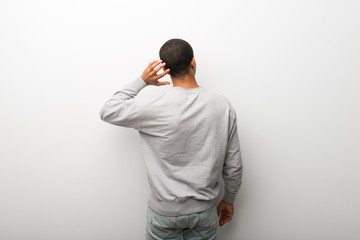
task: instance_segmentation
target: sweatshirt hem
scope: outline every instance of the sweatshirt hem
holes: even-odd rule
[[[215,203],[216,199],[210,200],[199,200],[191,198],[188,198],[184,200],[180,200],[176,199],[170,201],[166,200],[160,200],[156,198],[152,195],[153,196],[150,196],[147,203],[150,208],[155,212],[161,215],[168,216],[177,216],[195,213],[204,211],[210,208],[215,205]]]

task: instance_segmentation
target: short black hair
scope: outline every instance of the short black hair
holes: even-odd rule
[[[166,63],[163,69],[170,69],[169,74],[173,77],[181,77],[188,73],[190,69],[190,65],[191,61],[194,56],[192,46],[186,41],[181,39],[175,38],[171,39],[164,43],[160,49],[159,54],[161,60]]]

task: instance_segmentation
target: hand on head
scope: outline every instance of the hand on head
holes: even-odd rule
[[[158,71],[164,67],[166,63],[162,63],[162,60],[153,60],[153,61],[149,63],[148,67],[144,70],[141,76],[141,77],[145,83],[146,83],[149,85],[154,85],[158,86],[165,85],[169,85],[170,83],[171,82],[163,81],[162,82],[158,81],[158,80],[170,72],[170,69],[168,69],[163,72],[159,74],[157,74]]]

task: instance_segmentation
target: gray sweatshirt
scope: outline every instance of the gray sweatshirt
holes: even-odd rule
[[[147,202],[148,206],[156,212],[166,216],[176,216],[203,211],[213,206],[220,192],[218,180],[221,173],[225,184],[225,190],[222,199],[227,202],[233,203],[241,185],[243,168],[238,134],[236,113],[228,99],[203,87],[191,88],[164,86],[159,87],[168,89],[158,94],[143,96],[136,96],[147,85],[140,76],[127,83],[106,102],[100,112],[100,118],[104,121],[114,125],[136,129],[139,133],[151,194]]]

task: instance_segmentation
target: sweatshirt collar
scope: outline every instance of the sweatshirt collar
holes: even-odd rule
[[[194,91],[202,89],[202,87],[201,86],[194,88],[187,88],[181,87],[177,86],[179,87],[171,87],[174,89],[179,89],[187,91]]]

